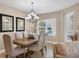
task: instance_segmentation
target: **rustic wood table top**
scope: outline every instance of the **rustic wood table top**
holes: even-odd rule
[[[13,43],[24,47],[27,47],[37,42],[39,40],[31,39],[17,39],[13,40]]]

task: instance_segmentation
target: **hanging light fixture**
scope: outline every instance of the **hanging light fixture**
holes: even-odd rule
[[[26,18],[27,20],[33,23],[34,22],[39,20],[39,18],[35,13],[33,9],[33,4],[35,3],[31,2],[32,8],[30,12]]]

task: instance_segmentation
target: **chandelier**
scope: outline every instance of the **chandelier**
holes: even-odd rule
[[[31,2],[32,8],[30,12],[30,14],[29,12],[26,18],[27,20],[33,23],[39,20],[39,18],[35,13],[33,9],[33,4],[35,3]]]

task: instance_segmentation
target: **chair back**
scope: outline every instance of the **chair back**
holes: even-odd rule
[[[42,49],[44,47],[45,39],[45,32],[44,31],[40,31],[38,39],[38,48]]]
[[[28,36],[28,33],[27,32],[23,32],[23,37],[25,40]]]
[[[48,33],[45,33],[44,44],[43,46],[45,46],[48,38]]]
[[[7,55],[11,56],[13,52],[12,42],[11,37],[7,34],[3,34],[3,38],[4,46],[6,54]]]
[[[16,33],[15,34],[15,39],[23,39],[24,37],[23,33],[22,32],[18,32]]]

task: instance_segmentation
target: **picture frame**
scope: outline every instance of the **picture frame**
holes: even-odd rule
[[[10,32],[14,31],[14,16],[4,14],[0,14],[0,32]]]
[[[20,17],[16,17],[16,31],[24,31],[25,29],[25,19]]]

